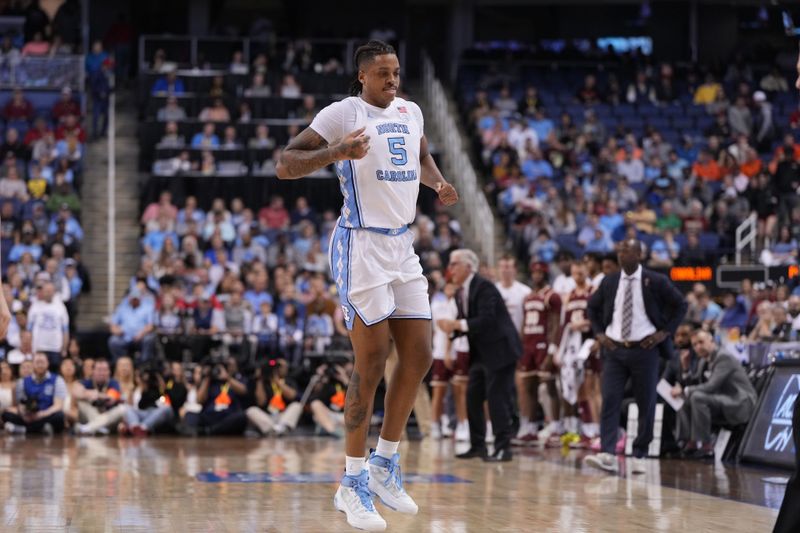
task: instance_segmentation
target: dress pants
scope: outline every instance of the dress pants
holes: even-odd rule
[[[648,350],[640,348],[630,349],[620,348],[603,352],[603,364],[601,388],[602,396],[601,427],[601,452],[614,454],[620,425],[620,414],[626,383],[630,377],[632,381],[634,397],[639,410],[638,433],[633,445],[633,452],[635,457],[645,457],[653,437],[653,429],[657,396],[656,389],[659,377],[659,354],[657,346]]]
[[[512,418],[509,399],[513,393],[515,363],[499,369],[489,370],[479,360],[471,363],[469,371],[469,383],[467,389],[467,403],[470,432],[471,447],[476,450],[486,449],[485,436],[486,424],[483,405],[488,399],[488,405],[495,441],[495,450],[510,449]]]
[[[744,424],[750,419],[754,406],[749,400],[745,402],[738,401],[728,396],[720,394],[712,394],[699,391],[691,393],[678,415],[679,425],[679,438],[682,440],[701,441],[708,444],[712,439],[712,424],[729,424],[733,425]],[[725,416],[726,412],[735,414],[735,416]]]

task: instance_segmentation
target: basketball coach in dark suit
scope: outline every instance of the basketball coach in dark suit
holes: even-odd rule
[[[601,454],[585,458],[588,465],[612,472],[618,468],[615,453],[623,395],[627,381],[631,378],[635,399],[639,410],[638,433],[633,445],[633,473],[644,473],[645,467],[642,458],[646,457],[652,439],[659,373],[659,357],[661,353],[667,359],[672,356],[672,338],[685,315],[688,307],[684,297],[664,275],[641,267],[642,245],[637,239],[628,239],[619,244],[618,255],[621,271],[605,277],[589,301],[587,310],[597,342],[602,346],[602,371]]]
[[[442,320],[436,323],[445,331],[457,335],[468,335],[470,351],[469,381],[467,391],[467,402],[471,447],[468,451],[456,457],[464,459],[480,457],[489,462],[505,462],[511,460],[511,401],[516,363],[522,352],[521,341],[500,293],[493,283],[477,274],[479,263],[477,255],[469,249],[451,251],[449,266],[451,281],[462,288],[457,297],[461,320]],[[487,454],[485,439],[484,401],[487,401],[495,440],[495,452],[491,456]]]

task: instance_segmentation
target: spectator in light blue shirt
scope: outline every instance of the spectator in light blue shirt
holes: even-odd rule
[[[624,217],[619,211],[618,205],[614,200],[609,200],[607,207],[607,212],[599,217],[599,226],[603,229],[606,234],[610,235],[614,233],[614,231],[624,223]]]
[[[191,146],[194,148],[218,148],[220,145],[219,137],[215,133],[215,125],[209,122],[204,125],[202,131],[194,135],[191,142]]]
[[[552,130],[553,132],[554,126],[553,121],[546,117],[542,109],[538,109],[535,114],[533,119],[529,121],[529,125],[536,133],[539,139],[540,143],[546,143]]]
[[[749,317],[749,313],[746,302],[744,297],[740,295],[738,296],[730,290],[723,297],[724,310],[723,310],[719,326],[724,329],[738,328],[743,334],[746,329]]]
[[[680,252],[680,246],[678,242],[674,240],[672,231],[668,230],[664,232],[664,237],[655,241],[652,245],[651,250],[651,256],[650,267],[671,267],[678,257]]]
[[[588,219],[583,227],[578,231],[577,240],[581,246],[585,246],[587,243],[596,238],[596,233],[599,229],[604,235],[608,235],[604,228],[600,225],[598,216],[592,213],[588,217]]]
[[[246,291],[244,295],[244,299],[249,302],[252,309],[261,309],[261,305],[264,303],[268,303],[271,309],[273,306],[273,299],[270,293],[266,289],[266,281],[259,276],[255,280],[252,288]]]
[[[48,235],[55,235],[58,231],[58,223],[63,221],[64,225],[65,234],[68,235],[78,241],[82,241],[84,234],[79,222],[77,220],[72,214],[71,210],[67,204],[62,204],[62,205],[57,215],[54,215],[48,228]]]
[[[142,240],[142,246],[149,257],[156,258],[161,251],[166,240],[171,240],[173,245],[173,250],[179,250],[179,240],[177,234],[169,228],[168,222],[160,220],[158,229],[146,233]]]
[[[83,281],[77,271],[77,264],[75,260],[71,258],[69,258],[64,261],[64,274],[68,281],[70,288],[71,300],[76,300],[82,291]]]
[[[675,150],[673,150],[669,153],[669,157],[667,163],[667,174],[673,179],[681,183],[686,176],[687,170],[689,168],[689,164],[685,159],[681,158]]]
[[[155,336],[153,332],[155,320],[153,308],[141,305],[141,293],[138,288],[130,291],[129,295],[116,309],[111,321],[111,336],[108,342],[110,352],[114,361],[125,355],[129,355],[138,348],[141,352],[140,362],[150,361],[154,354]]]
[[[584,250],[587,252],[603,253],[603,254],[611,252],[613,249],[613,241],[604,233],[602,229],[597,228],[592,239],[588,240],[585,245]]]
[[[22,231],[22,241],[14,245],[9,252],[8,261],[18,263],[25,253],[30,253],[34,261],[38,262],[42,255],[42,247],[38,244],[34,242],[35,232],[33,228],[29,225],[26,225]]]
[[[544,159],[540,150],[529,150],[529,156],[523,163],[521,169],[524,176],[530,180],[535,180],[544,177],[549,179],[553,177],[553,168],[549,161]]]
[[[552,263],[558,250],[558,246],[555,241],[552,240],[548,230],[540,230],[540,231],[536,239],[531,245],[529,250],[531,257],[535,257],[537,261],[548,263]]]

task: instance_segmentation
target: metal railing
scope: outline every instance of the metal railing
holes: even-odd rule
[[[756,213],[753,213],[737,227],[735,236],[736,240],[735,245],[735,253],[736,265],[740,265],[742,262],[742,253],[746,248],[755,249],[755,242],[757,235],[757,218]]]
[[[67,56],[39,57],[5,57],[0,60],[0,88],[21,87],[29,89],[45,89],[60,90],[66,85],[79,92],[84,92],[85,72],[84,56],[78,55],[69,55]]]
[[[171,48],[173,53],[166,52],[168,61],[175,64],[180,69],[193,68],[201,68],[204,61],[212,65],[227,67],[233,49],[241,50],[244,63],[249,65],[258,50],[262,50],[269,44],[262,40],[243,37],[154,35],[150,34],[139,37],[139,44],[140,71],[144,72],[149,71],[153,53],[159,48]],[[367,39],[299,39],[298,40],[278,39],[274,43],[279,48],[291,42],[306,41],[313,46],[338,48],[338,57],[346,73],[354,72],[353,56],[357,47],[364,43]],[[402,69],[405,69],[406,43],[402,40],[397,42],[397,50]],[[222,60],[215,59],[226,53]]]
[[[109,316],[113,313],[116,305],[116,296],[115,292],[116,282],[116,180],[116,115],[115,111],[116,99],[115,91],[111,91],[108,104],[107,146],[108,150],[107,194],[108,210],[107,227],[108,249],[107,304],[106,312]],[[116,85],[112,74],[111,86]]]
[[[432,61],[423,52],[422,63],[422,76],[423,90],[427,103],[426,113],[429,118],[426,122],[437,134],[441,145],[439,149],[443,156],[448,170],[447,177],[454,185],[458,191],[466,216],[460,221],[466,237],[478,248],[476,252],[490,267],[495,263],[495,236],[494,215],[480,185],[478,177],[467,153],[469,147],[464,145],[457,121],[449,109],[448,100],[442,84],[436,77]]]

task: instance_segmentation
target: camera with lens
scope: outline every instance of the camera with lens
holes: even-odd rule
[[[227,369],[226,364],[226,359],[224,355],[211,355],[204,360],[203,364],[205,371],[209,373],[212,379],[217,381],[221,380],[224,373]]]
[[[160,386],[159,378],[162,372],[161,366],[158,361],[153,361],[148,363],[142,370],[141,375],[142,381],[148,389],[154,389]]]
[[[38,402],[37,398],[33,397],[24,397],[19,401],[24,407],[25,412],[34,413],[38,411]]]

